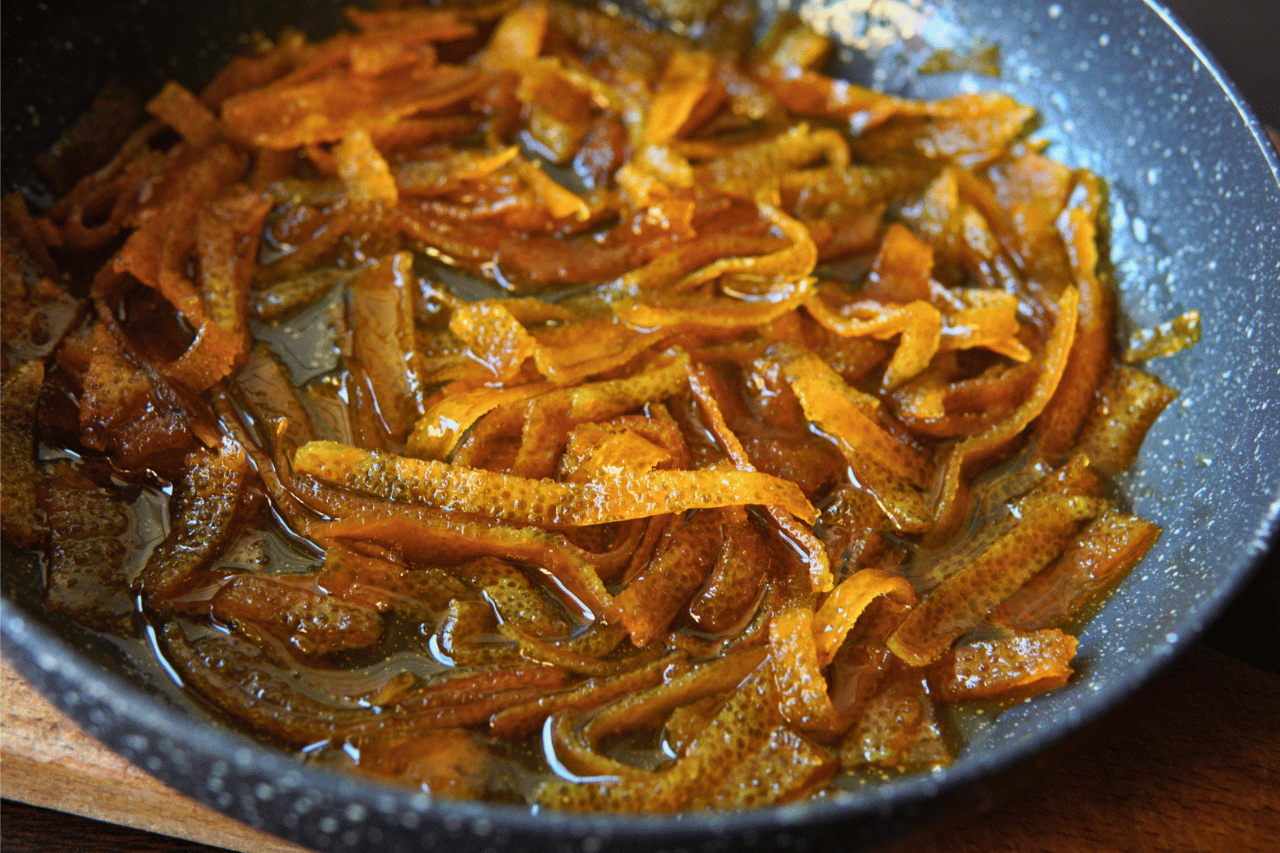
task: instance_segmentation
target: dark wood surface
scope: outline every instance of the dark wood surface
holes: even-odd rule
[[[14,853],[45,853],[60,849],[74,853],[221,853],[225,849],[186,841],[26,804],[7,799],[0,802],[0,842],[5,850]]]

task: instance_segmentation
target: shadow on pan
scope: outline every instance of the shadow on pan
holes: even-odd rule
[[[613,850],[776,848],[838,841],[842,848],[902,833],[950,811],[983,807],[1020,768],[1115,708],[1186,648],[1240,588],[1275,534],[1280,504],[1280,161],[1232,86],[1196,42],[1162,8],[1136,0],[951,0],[934,4],[829,0],[801,4],[805,18],[849,48],[838,57],[849,77],[908,95],[931,96],[975,88],[1002,90],[1038,108],[1053,157],[1094,170],[1110,182],[1113,255],[1127,317],[1144,326],[1196,307],[1203,317],[1204,337],[1197,347],[1151,366],[1182,395],[1155,425],[1137,465],[1122,482],[1138,513],[1164,527],[1162,540],[1080,634],[1080,677],[1065,688],[1016,707],[977,734],[950,767],[816,802],[742,813],[672,817],[576,816],[470,802],[451,802],[306,765],[220,726],[178,699],[157,674],[133,663],[121,650],[40,613],[38,567],[6,547],[2,620],[5,653],[24,675],[92,734],[174,787],[240,820],[306,845],[328,850],[388,849]],[[51,0],[35,10],[6,3],[3,12],[3,182],[37,202],[48,196],[28,166],[86,106],[110,76],[148,94],[173,77],[196,89],[256,28],[272,34],[288,22],[318,36],[337,29],[340,4],[312,0],[276,3],[145,1],[91,7]],[[1003,73],[998,79],[952,74],[917,77],[912,70],[933,49],[966,50],[997,44]]]

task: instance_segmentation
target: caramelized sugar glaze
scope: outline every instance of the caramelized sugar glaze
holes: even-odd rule
[[[4,201],[4,537],[44,556],[46,607],[102,633],[148,637],[184,687],[258,738],[442,795],[512,800],[583,811],[742,808],[808,797],[860,774],[943,765],[958,746],[943,711],[959,703],[1020,700],[1068,681],[1076,640],[1062,629],[1143,557],[1159,530],[1124,511],[1109,487],[1173,392],[1132,363],[1194,339],[1194,316],[1135,339],[1139,348],[1118,359],[1099,178],[1049,159],[1028,132],[1034,111],[996,93],[921,103],[875,93],[822,74],[829,42],[788,18],[756,45],[748,8],[734,0],[713,8],[696,42],[617,16],[553,2],[349,12],[350,31],[315,44],[294,32],[256,41],[198,96],[171,82],[138,113],[128,93],[109,86],[39,165],[63,198],[37,217],[16,194]]]

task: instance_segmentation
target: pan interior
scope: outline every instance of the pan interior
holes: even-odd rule
[[[1141,3],[1080,0],[924,3],[917,0],[812,0],[789,7],[846,46],[837,58],[849,79],[917,98],[994,88],[1038,108],[1050,156],[1090,169],[1109,180],[1111,252],[1125,314],[1132,325],[1146,326],[1195,307],[1204,319],[1204,338],[1195,349],[1152,364],[1152,370],[1182,394],[1151,431],[1140,460],[1121,483],[1136,512],[1165,528],[1161,541],[1080,633],[1080,677],[1065,688],[991,718],[969,719],[970,742],[954,764],[931,775],[886,783],[874,794],[855,794],[744,821],[787,822],[872,811],[891,800],[918,801],[1032,753],[1110,709],[1187,646],[1238,589],[1273,534],[1280,507],[1280,351],[1280,167],[1253,120],[1208,58],[1159,8]],[[195,87],[238,46],[236,35],[258,27],[273,32],[287,19],[310,21],[309,29],[332,29],[337,5],[306,0],[291,8],[215,3],[164,6],[136,33],[122,15],[51,1],[43,14],[5,8],[4,183],[42,197],[26,165],[78,113],[107,74],[123,74],[144,92],[173,75]],[[193,711],[171,706],[162,677],[76,629],[35,614],[38,568],[5,548],[4,594],[66,643],[49,653],[87,658],[127,680],[129,694],[179,719]],[[973,73],[919,74],[919,67],[935,50],[973,51],[998,47],[1001,75],[994,79]],[[702,832],[712,818],[624,820],[618,826],[657,825]],[[172,35],[190,26],[199,47],[170,65]],[[528,827],[520,811],[491,807],[484,813]],[[15,641],[10,621],[22,614],[5,601],[6,645]],[[87,45],[71,32],[106,34]],[[225,748],[222,732],[199,748]],[[331,785],[334,777],[318,772],[318,784]]]

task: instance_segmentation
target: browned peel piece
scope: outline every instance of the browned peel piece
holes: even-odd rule
[[[161,632],[165,654],[194,689],[225,712],[291,745],[300,746],[321,741],[374,736],[395,736],[437,729],[470,726],[484,722],[493,713],[563,684],[562,672],[549,667],[509,668],[471,678],[413,689],[386,709],[339,700],[323,702],[304,692],[264,650],[239,638],[214,634],[189,640],[176,622],[167,624]]]
[[[597,750],[610,738],[624,733],[653,729],[674,710],[687,704],[737,688],[761,663],[766,655],[764,649],[752,649],[724,655],[716,660],[688,664],[682,672],[675,666],[669,666],[662,682],[646,690],[635,692],[601,709],[583,724],[578,734],[581,742]],[[716,706],[704,722],[708,723],[720,706]]]
[[[162,607],[164,597],[176,591],[188,576],[218,554],[232,531],[232,525],[250,469],[243,449],[230,438],[225,438],[216,452],[196,451],[182,484],[177,506],[173,513],[173,527],[169,537],[156,548],[135,583],[149,605]]]
[[[785,507],[767,505],[766,510],[788,544],[800,551],[807,564],[813,587],[818,590],[829,589],[833,583],[826,551],[809,526],[791,515]],[[739,470],[750,472],[755,470],[738,438],[729,428],[720,409],[709,374],[700,368],[690,370],[689,384],[717,441]]]
[[[920,491],[929,474],[929,462],[919,451],[888,433],[877,421],[878,401],[847,386],[833,370],[812,355],[803,355],[783,361],[786,375],[809,420],[833,439],[857,475],[860,483],[873,497],[898,530],[917,533],[929,524],[929,514]]]
[[[1039,450],[1050,458],[1060,456],[1076,444],[1082,427],[1094,403],[1095,390],[1103,380],[1112,362],[1114,315],[1114,295],[1104,281],[1100,280],[1095,212],[1072,207],[1064,213],[1068,249],[1080,294],[1079,325],[1062,381],[1036,424],[1034,433]]]
[[[908,606],[915,604],[915,595],[909,583],[903,578],[889,576],[875,569],[866,569],[852,574],[840,583],[822,602],[815,614],[813,624],[818,664],[823,667],[829,664],[863,612],[878,596],[887,596],[899,605]]]
[[[491,604],[503,623],[537,638],[561,637],[569,633],[571,623],[540,590],[533,585],[523,572],[506,562],[492,558],[482,558],[452,567],[451,572],[476,587]]]
[[[161,189],[149,202],[140,226],[132,232],[110,264],[115,271],[130,273],[144,283],[157,289],[194,327],[204,324],[204,309],[200,295],[185,274],[188,257],[197,244],[196,224],[200,206],[215,197],[241,177],[244,168],[240,159],[226,144],[217,144],[201,153],[189,153],[167,165],[171,168],[186,165],[186,169],[161,184]]]
[[[429,792],[434,796],[462,799],[509,795],[508,787],[496,762],[479,737],[473,732],[456,728],[407,736],[383,738],[361,738],[356,743],[359,756],[358,766],[364,772]]]
[[[39,501],[49,531],[45,607],[98,630],[132,633],[134,604],[125,567],[126,549],[121,539],[128,531],[130,521],[124,504],[114,492],[97,484],[76,470],[69,462],[63,461],[48,471]]]
[[[213,143],[221,134],[222,130],[216,117],[186,88],[174,81],[170,81],[146,105],[146,111],[162,120],[181,135],[188,144],[195,148],[203,148]]]
[[[638,576],[632,580],[616,599],[622,622],[629,632],[633,643],[643,648],[661,637],[670,623],[704,582],[714,565],[722,546],[721,519],[714,513],[702,512],[694,515],[678,529],[667,532],[659,543],[654,557]]]
[[[840,718],[828,696],[828,684],[822,672],[814,634],[814,615],[812,609],[794,604],[784,609],[773,618],[769,626],[769,646],[781,714],[791,726],[824,741],[830,741],[847,727],[848,721]]]
[[[784,803],[797,798],[823,784],[837,773],[840,763],[830,751],[784,726],[774,728],[759,749],[732,768],[724,780],[710,796],[696,796],[690,805],[695,808],[742,809]]]
[[[166,382],[126,350],[118,335],[106,322],[98,321],[89,333],[90,358],[79,378],[82,389],[79,412],[80,441],[87,447],[106,452],[122,469],[148,466],[167,467],[187,452],[194,442],[196,427],[190,410]]]
[[[202,208],[197,215],[197,252],[204,318],[190,347],[175,363],[166,366],[164,372],[168,378],[195,392],[205,391],[240,364],[248,350],[247,295],[262,224],[271,206],[269,199],[250,191],[221,198]]]
[[[283,427],[283,436],[294,447],[300,446],[315,438],[310,417],[292,381],[287,368],[269,348],[262,344],[255,344],[250,351],[246,365],[236,379],[236,385],[257,420],[270,431]]]
[[[553,580],[557,595],[563,596],[572,611],[615,620],[619,612],[615,602],[582,552],[558,535],[533,528],[521,528],[472,517],[454,516],[424,507],[375,503],[338,521],[315,525],[311,533],[321,542],[346,540],[375,542],[418,560],[435,563],[447,555],[457,559],[491,556],[529,564],[544,572]]]
[[[772,556],[761,532],[744,511],[735,513],[725,512],[722,530],[724,541],[705,586],[690,602],[689,613],[692,619],[708,632],[723,633],[738,625],[763,591],[765,579],[769,576]]]
[[[379,260],[359,271],[349,282],[353,354],[374,397],[382,422],[393,442],[402,443],[423,413],[423,391],[418,372],[410,288],[413,283],[411,254],[400,253]]]
[[[572,427],[583,423],[621,416],[653,401],[661,401],[678,392],[684,385],[687,356],[680,352],[675,358],[663,361],[630,377],[559,390],[532,399],[524,407],[524,417],[519,452],[511,467],[512,474],[533,478],[549,476],[555,466],[555,460]]]
[[[381,617],[376,610],[348,603],[317,589],[305,579],[300,581],[270,576],[240,575],[233,578],[214,596],[209,605],[210,614],[222,623],[238,625],[242,631],[260,628],[286,641],[303,654],[326,654],[338,651],[371,647],[381,639],[383,630]]]
[[[567,690],[550,694],[507,709],[494,715],[490,722],[490,732],[496,736],[513,738],[528,735],[542,725],[545,719],[553,714],[567,710],[588,710],[599,707],[613,700],[660,683],[671,659],[665,658],[613,677],[589,679]]]
[[[452,66],[440,66],[420,79],[403,70],[378,78],[330,74],[290,86],[286,80],[267,88],[235,96],[223,104],[222,120],[235,139],[273,148],[289,148],[310,143],[336,141],[353,129],[363,126],[392,127],[397,120],[430,109],[440,109],[456,103],[476,93],[485,80],[475,72]],[[307,104],[319,102],[326,105],[318,120],[308,120]]]
[[[815,529],[826,547],[831,565],[837,576],[873,565],[888,548],[888,542],[882,535],[887,519],[872,496],[864,490],[846,484],[838,487],[827,500]]]
[[[0,434],[0,517],[3,521],[3,535],[10,541],[26,549],[34,549],[42,543],[47,535],[47,528],[37,512],[36,496],[40,478],[36,463],[34,430],[37,404],[44,378],[44,367],[40,361],[32,361],[7,373],[0,388],[0,414],[3,424]]]
[[[275,283],[263,288],[250,291],[247,298],[247,314],[252,319],[260,321],[274,321],[310,303],[340,283],[345,283],[352,275],[351,271],[334,269],[320,269],[299,277]]]
[[[30,360],[46,361],[80,318],[82,303],[57,282],[61,276],[49,253],[47,237],[32,218],[23,195],[15,191],[4,197],[0,204],[0,368],[6,373]]]
[[[961,478],[965,471],[1003,451],[1019,437],[1028,424],[1042,412],[1056,391],[1066,367],[1076,331],[1078,317],[1079,291],[1073,287],[1067,287],[1058,301],[1058,314],[1045,344],[1044,361],[1030,394],[1008,415],[974,436],[965,439],[952,447],[946,460],[939,470],[939,496],[935,514],[935,528],[938,533],[951,533],[958,525],[967,502],[962,495]]]

